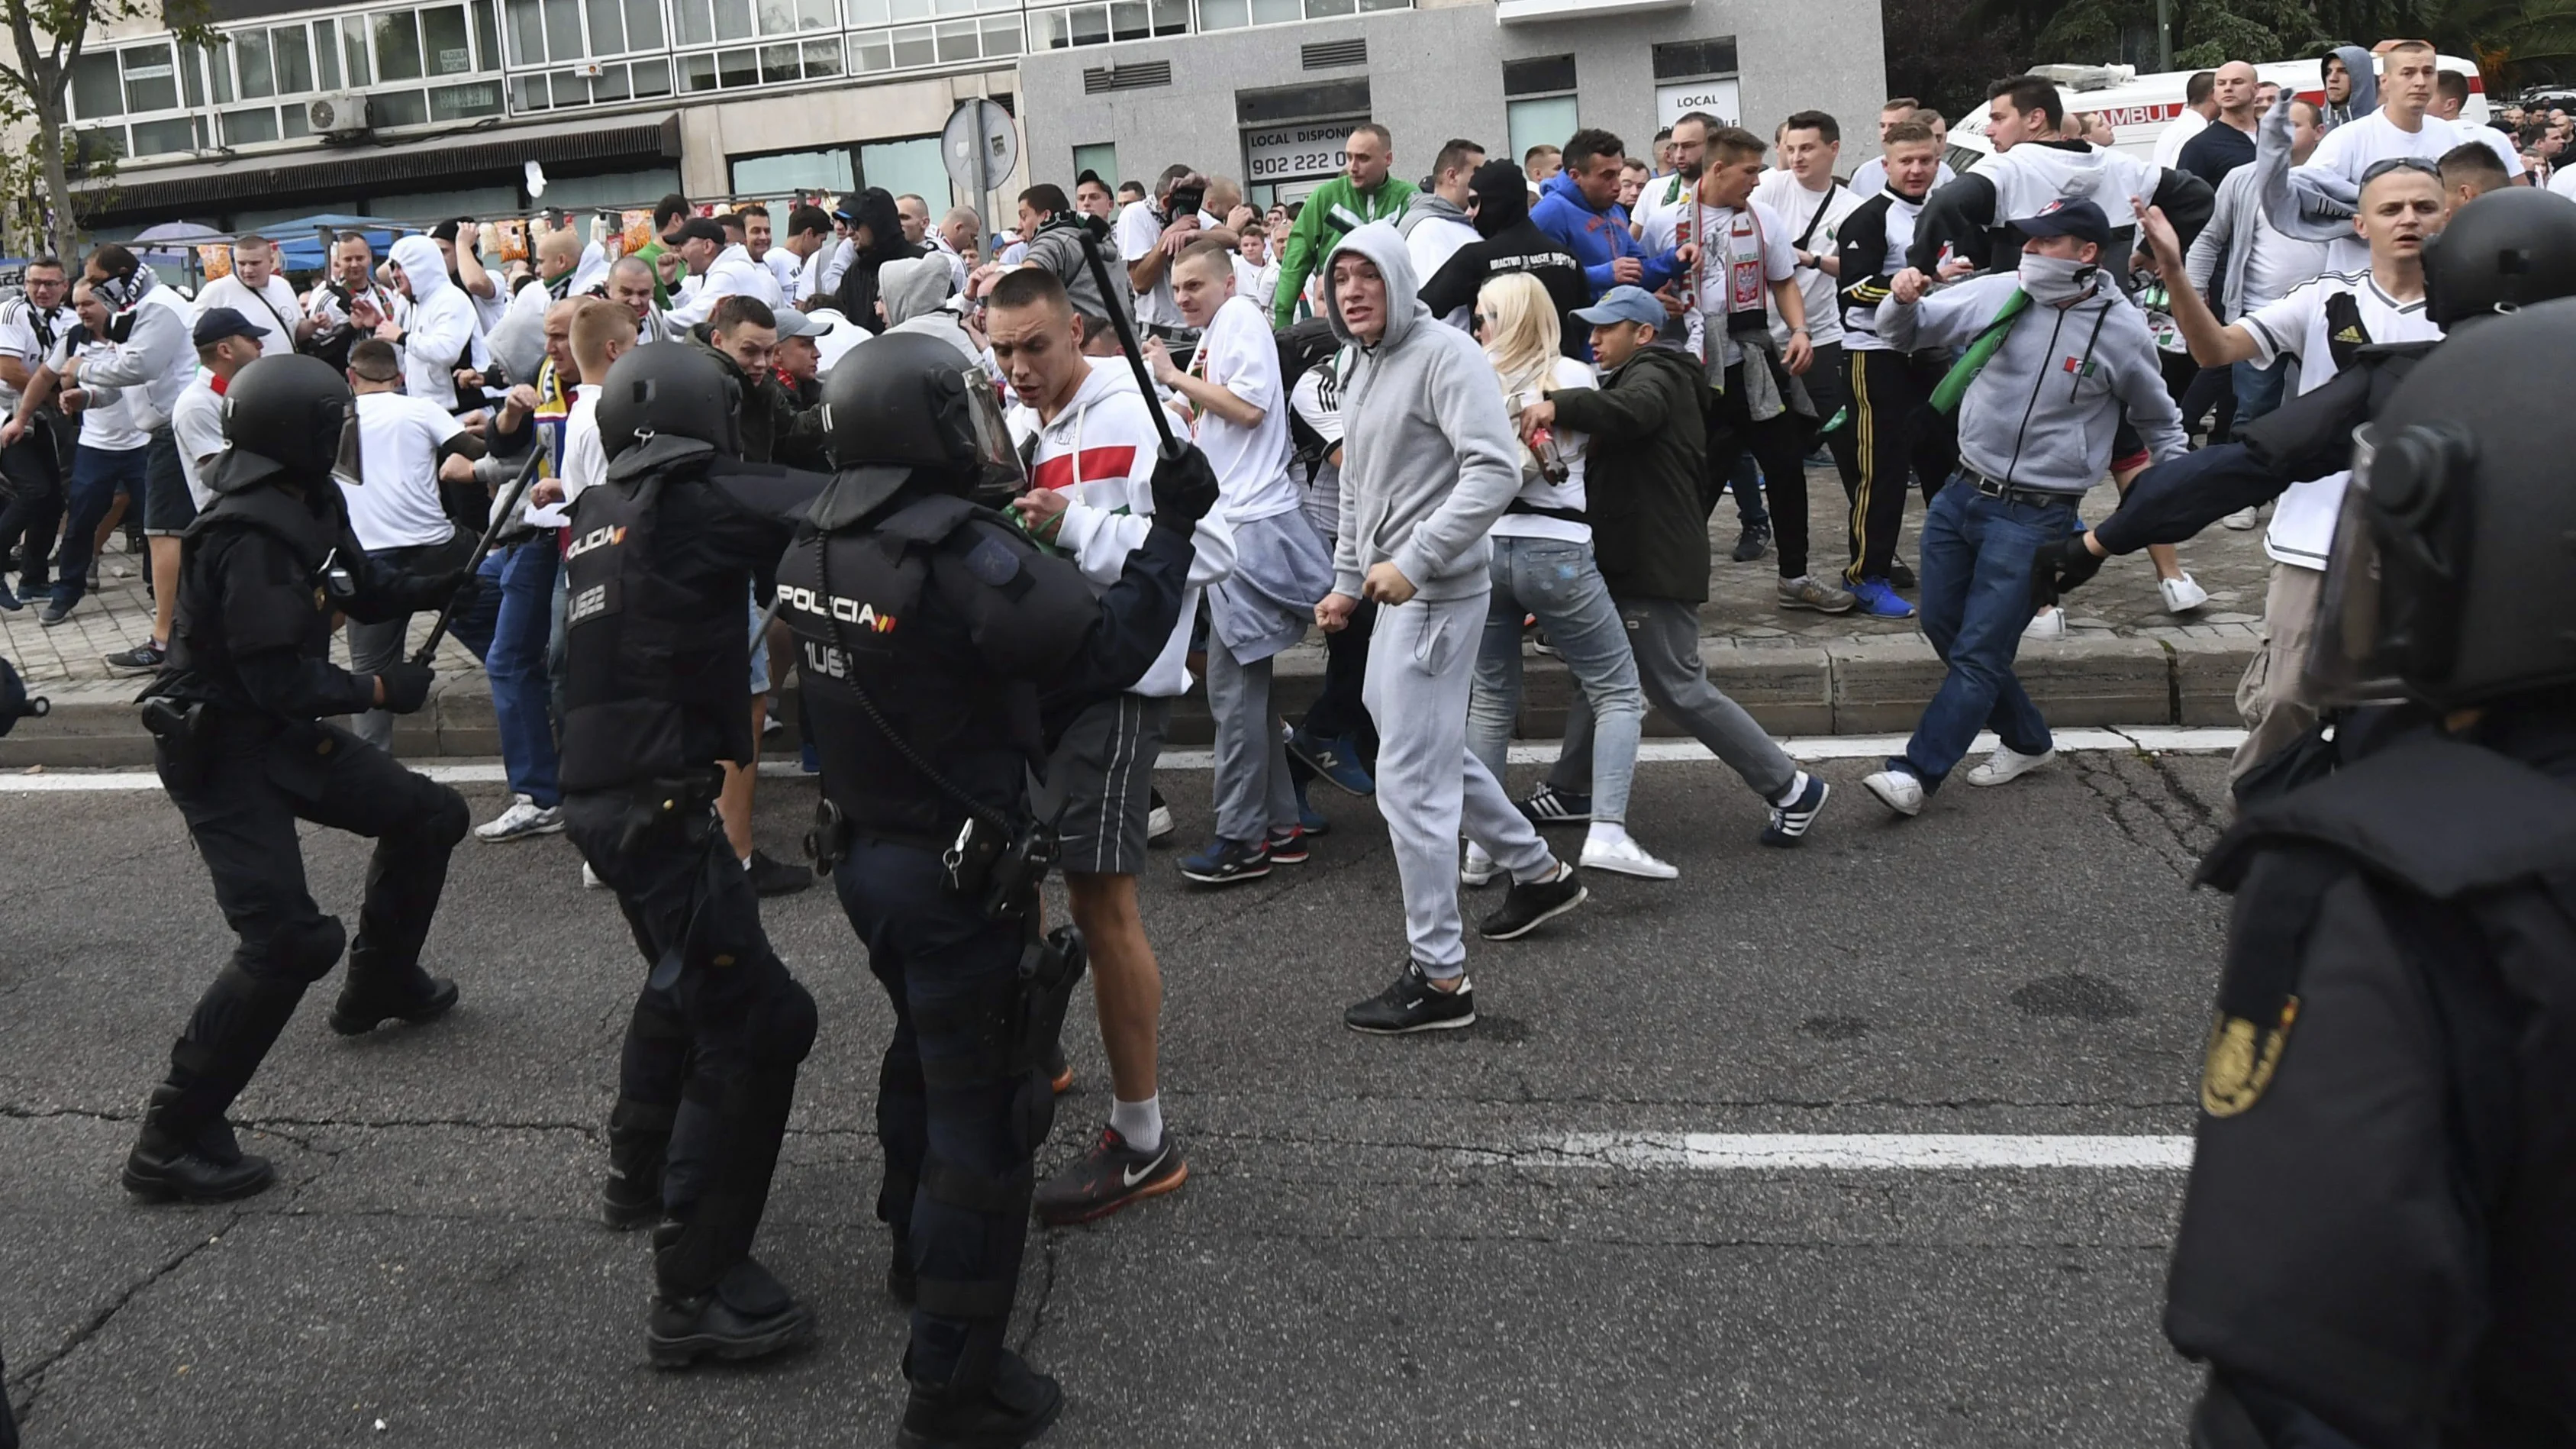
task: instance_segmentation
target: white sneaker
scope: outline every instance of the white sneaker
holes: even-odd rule
[[[518,795],[511,806],[495,819],[475,828],[477,838],[487,842],[501,843],[563,832],[564,824],[560,807],[538,807],[526,795]]]
[[[2053,748],[2036,754],[2022,754],[2006,746],[1999,746],[1989,758],[1969,771],[1967,776],[1968,784],[1983,787],[1998,786],[2012,781],[2053,759]]]
[[[608,884],[599,876],[585,859],[582,865],[582,884],[587,889],[604,890],[609,888]]]
[[[1865,776],[1861,784],[1892,812],[1904,818],[1920,815],[1927,796],[1919,779],[1907,771],[1882,770]]]
[[[1461,883],[1472,888],[1481,888],[1490,883],[1500,869],[1497,862],[1472,841],[1467,845],[1460,871]]]
[[[1668,880],[1678,877],[1678,868],[1645,851],[1632,837],[1624,837],[1613,844],[1587,839],[1580,857],[1581,869],[1600,870],[1643,879]]]
[[[2159,586],[2166,612],[2177,615],[2185,614],[2201,608],[2208,600],[2209,594],[2186,572],[2178,577],[2159,580]]]
[[[2062,608],[2051,607],[2036,613],[2023,630],[2023,638],[2030,640],[2047,640],[2062,639],[2066,632],[2065,617]]]
[[[1146,834],[1149,843],[1158,842],[1172,835],[1176,829],[1176,823],[1167,805],[1155,802],[1149,810]]]
[[[2239,510],[2224,516],[2221,520],[2222,526],[2232,531],[2248,531],[2258,527],[2260,520],[2260,505]]]

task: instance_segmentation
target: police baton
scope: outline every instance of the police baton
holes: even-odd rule
[[[507,489],[507,502],[494,512],[464,569],[468,581],[472,580],[502,532],[510,525],[545,453],[543,441],[532,439],[529,453]],[[432,664],[438,645],[448,631],[459,604],[458,599],[452,596],[442,609],[423,645],[414,654],[410,662],[416,667],[428,667]]]
[[[1140,343],[1114,288],[1127,285],[1123,277],[1114,282],[1094,237],[1087,228],[1077,228],[1090,270],[1101,292],[1106,312],[1161,438],[1160,457],[1165,460],[1177,460],[1183,452],[1183,443],[1175,436],[1165,409],[1157,402],[1158,394],[1142,355]]]

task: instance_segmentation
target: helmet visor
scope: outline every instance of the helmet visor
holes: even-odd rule
[[[975,500],[997,505],[1028,491],[1028,477],[1020,455],[1013,443],[997,391],[989,375],[979,367],[967,367],[962,374],[976,467]]]
[[[2461,589],[2468,563],[2467,499],[2447,451],[2423,429],[2409,429],[2394,442],[2375,423],[2356,429],[2353,472],[2339,514],[2303,679],[2312,702],[2324,706],[2351,706],[2407,698],[2409,684],[2438,684],[2449,677],[2456,655]]]
[[[339,406],[340,422],[331,470],[334,480],[346,486],[356,487],[364,485],[362,429],[358,410],[353,398]]]

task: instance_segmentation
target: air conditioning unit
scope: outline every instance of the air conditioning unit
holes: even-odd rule
[[[369,129],[368,97],[364,93],[346,92],[321,96],[307,103],[307,120],[310,133],[325,136],[345,136],[364,132]]]

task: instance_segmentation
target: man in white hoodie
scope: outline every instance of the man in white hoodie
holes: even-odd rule
[[[1486,939],[1515,939],[1587,899],[1574,867],[1559,861],[1466,742],[1468,703],[1492,585],[1487,535],[1521,489],[1517,442],[1490,362],[1468,334],[1439,325],[1418,298],[1405,243],[1392,224],[1381,221],[1348,232],[1331,260],[1327,300],[1334,334],[1349,346],[1342,397],[1344,437],[1334,590],[1316,605],[1316,621],[1328,634],[1346,627],[1364,597],[1380,604],[1370,641],[1365,701],[1379,732],[1377,798],[1390,830],[1405,899],[1408,958],[1392,986],[1344,1014],[1352,1030],[1387,1035],[1471,1026],[1475,1018],[1457,896],[1461,830],[1513,877],[1504,906],[1478,925]]]
[[[1061,855],[1072,913],[1088,945],[1114,1096],[1109,1122],[1087,1153],[1036,1189],[1036,1214],[1050,1226],[1085,1221],[1181,1186],[1188,1170],[1160,1115],[1157,1060],[1161,978],[1137,908],[1135,877],[1145,859],[1151,773],[1175,698],[1189,687],[1185,657],[1200,592],[1232,572],[1233,540],[1221,513],[1212,511],[1194,530],[1195,553],[1178,626],[1159,657],[1131,691],[1083,711],[1066,726],[1049,764],[1037,812],[1046,819],[1062,804]],[[1098,591],[1112,586],[1151,526],[1151,479],[1161,434],[1130,368],[1082,355],[1083,333],[1061,282],[1043,266],[1002,273],[987,300],[986,330],[995,359],[1020,401],[1008,419],[1015,438],[1033,442],[1031,491],[1013,505],[1030,534],[1074,558]]]
[[[404,392],[454,412],[480,405],[480,397],[461,398],[454,377],[456,368],[468,366],[476,334],[476,312],[471,298],[451,280],[438,244],[426,235],[411,235],[397,240],[390,251],[394,285],[412,302],[401,321],[386,318],[377,325],[376,336],[400,349],[403,355]]]
[[[679,233],[679,250],[690,272],[667,315],[674,330],[686,331],[708,320],[721,298],[738,293],[755,297],[774,309],[784,305],[784,297],[775,278],[767,269],[752,261],[744,244],[730,243],[720,222],[710,218],[696,218],[684,224]]]

